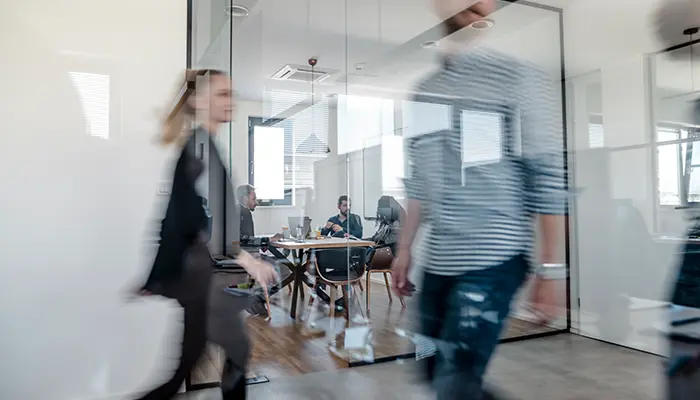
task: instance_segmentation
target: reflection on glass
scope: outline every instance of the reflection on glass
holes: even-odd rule
[[[461,111],[462,143],[462,157],[463,167],[479,165],[492,163],[500,161],[502,156],[502,143],[504,128],[504,123],[502,114],[497,113],[468,110]]]
[[[680,146],[676,144],[657,147],[658,167],[658,184],[659,200],[661,205],[680,205],[680,170],[679,165],[680,153]]]
[[[81,103],[86,121],[88,135],[105,139],[109,139],[110,111],[110,75],[79,72],[70,72],[69,75],[78,93]]]
[[[589,136],[589,148],[600,148],[604,147],[604,128],[602,123],[589,122],[588,126]]]
[[[443,104],[417,102],[413,101],[404,101],[402,104],[403,131],[404,137],[411,137],[450,129],[452,120],[451,115],[451,107]]]
[[[403,136],[390,135],[392,136],[382,136],[381,157],[382,185],[382,193],[396,197],[402,198],[404,173],[404,165]]]

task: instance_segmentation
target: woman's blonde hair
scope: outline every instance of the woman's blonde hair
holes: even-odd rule
[[[180,85],[177,93],[172,103],[172,107],[166,115],[163,121],[160,139],[160,143],[164,145],[169,145],[175,143],[181,144],[188,139],[190,132],[188,126],[194,116],[195,111],[189,102],[190,97],[197,91],[197,80],[201,77],[223,76],[227,75],[222,71],[211,69],[188,69],[185,73],[185,77],[184,82]]]

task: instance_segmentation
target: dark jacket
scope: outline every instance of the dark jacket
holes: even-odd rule
[[[164,219],[161,224],[159,247],[149,276],[144,287],[149,290],[154,284],[176,280],[182,275],[184,256],[188,248],[204,234],[208,227],[208,219],[200,197],[195,188],[195,182],[204,170],[204,164],[193,155],[193,137],[188,144],[184,147],[176,164],[172,181],[171,193]]]
[[[255,237],[255,233],[254,222],[251,210],[247,208],[240,204],[239,203],[237,208],[240,216],[240,240],[241,244],[247,244],[254,241]]]
[[[328,219],[328,222],[339,225],[343,228],[343,231],[340,231],[333,233],[332,232],[332,229],[324,227],[321,231],[321,235],[325,236],[331,233],[334,237],[342,237],[346,233],[347,233],[358,238],[362,238],[363,229],[362,225],[362,221],[359,215],[349,213],[347,218],[343,221],[341,221],[338,215],[333,216]]]

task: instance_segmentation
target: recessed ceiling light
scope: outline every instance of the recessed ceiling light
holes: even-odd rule
[[[439,42],[437,41],[428,41],[421,43],[421,47],[426,48],[431,48],[439,46]]]
[[[249,15],[250,11],[249,9],[243,6],[239,5],[232,5],[230,6],[226,6],[225,11],[230,15],[234,17],[245,17]]]
[[[483,19],[473,22],[469,25],[470,28],[476,30],[485,30],[493,27],[495,23],[493,20],[489,19]]]

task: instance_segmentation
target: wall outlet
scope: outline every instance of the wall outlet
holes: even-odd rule
[[[157,195],[162,196],[168,196],[171,194],[172,182],[170,181],[160,181],[158,185],[157,191]]]

